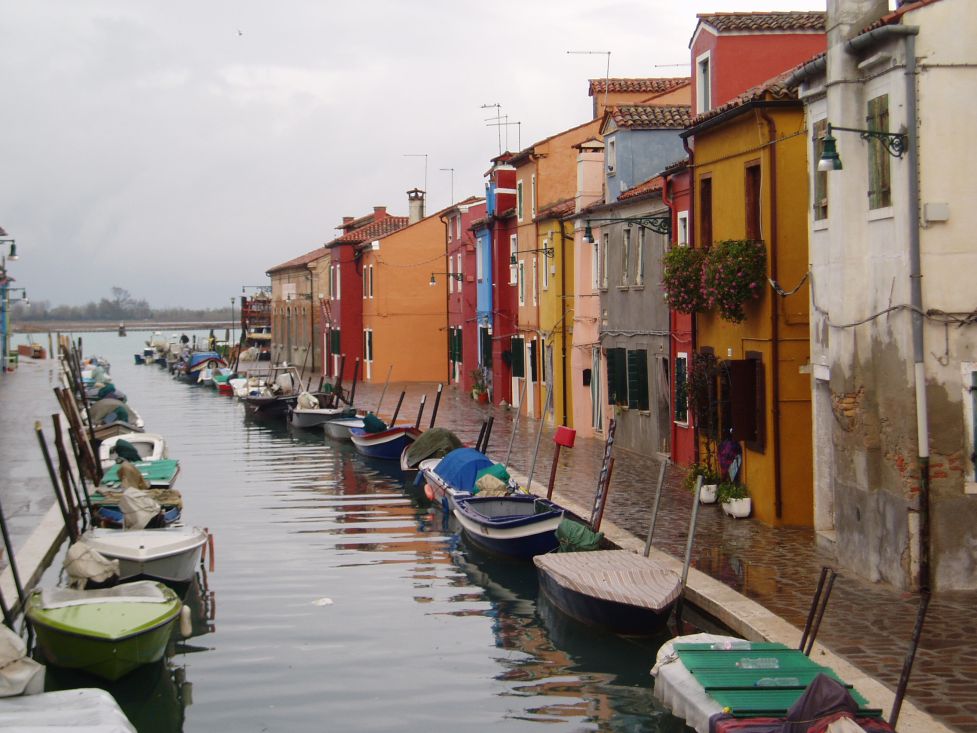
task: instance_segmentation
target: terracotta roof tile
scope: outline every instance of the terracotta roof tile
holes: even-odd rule
[[[540,209],[537,213],[537,220],[548,218],[561,218],[573,212],[575,208],[575,200],[568,199],[563,201],[557,202]]]
[[[357,243],[382,237],[407,226],[409,222],[409,218],[405,216],[388,216],[378,221],[374,221],[364,226],[349,232],[333,240],[325,245],[327,247],[340,244]]]
[[[752,12],[706,13],[696,15],[700,23],[707,24],[720,33],[736,33],[791,32],[824,32],[826,28],[826,13],[822,11],[779,11],[777,12]]]
[[[659,105],[622,105],[609,108],[609,113],[617,126],[634,129],[679,128],[686,128],[690,121],[690,105],[663,106]]]
[[[606,86],[609,92],[630,92],[656,94],[660,94],[682,86],[690,84],[690,79],[686,77],[668,77],[666,78],[625,78],[593,79],[589,80],[589,94],[592,96],[596,94],[603,94]]]
[[[327,255],[328,253],[324,247],[321,246],[305,254],[282,263],[266,270],[266,274],[296,267],[301,267],[322,257]]]
[[[763,83],[748,90],[726,103],[710,110],[695,117],[691,120],[689,127],[693,128],[723,113],[751,102],[765,100],[798,100],[797,90],[789,87],[785,83],[794,69],[790,69]]]
[[[915,2],[907,2],[895,10],[885,15],[864,29],[862,33],[887,25],[898,24],[905,13],[912,11],[929,4],[940,1],[938,0],[915,0]]]
[[[635,186],[621,193],[618,197],[618,201],[623,201],[638,198],[656,191],[661,191],[663,187],[663,178],[660,176],[656,176]]]

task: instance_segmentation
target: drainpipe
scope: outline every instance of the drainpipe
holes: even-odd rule
[[[565,278],[566,272],[566,237],[564,227],[565,222],[561,220],[559,226],[561,245],[561,279],[560,286],[561,318],[561,355],[562,395],[562,426],[568,426],[567,414],[568,400],[567,377],[567,348],[566,343],[567,339],[566,324],[567,315]],[[544,267],[546,259],[544,255]]]
[[[671,310],[669,310],[668,327],[668,341],[669,351],[667,355],[669,365],[668,370],[669,375],[668,396],[669,426],[671,455],[674,459],[674,453],[677,433],[673,417],[674,413],[673,398],[673,387],[674,371],[671,357],[672,351],[672,321]],[[669,196],[668,191],[670,179],[667,175],[662,177],[662,202],[669,209],[670,224],[676,218],[673,209],[674,202]],[[670,240],[667,245],[671,247],[672,242]]]
[[[445,213],[438,216],[445,229],[445,248],[444,263],[445,273],[449,272],[448,262],[449,258],[448,250],[449,224]],[[450,319],[450,301],[449,288],[446,283],[445,295],[446,311],[446,336],[450,339],[451,334]],[[452,377],[451,360],[449,352],[447,360],[447,377],[446,381],[450,385]],[[445,276],[450,284],[450,275],[445,275]],[[464,378],[461,385],[464,389]]]
[[[683,136],[682,141],[683,147],[688,157],[689,185],[689,214],[688,218],[689,226],[689,239],[688,246],[694,246],[696,234],[696,221],[695,217],[696,197],[694,154],[688,143],[688,139]],[[693,358],[696,358],[697,340],[697,318],[693,312],[691,316],[691,329],[690,336],[691,342],[689,350]],[[698,463],[700,459],[699,426],[695,423],[693,446],[694,451],[693,456],[694,463]]]
[[[917,433],[917,463],[920,477],[919,496],[919,572],[918,585],[921,592],[930,592],[930,485],[929,466],[930,460],[927,398],[923,343],[923,325],[921,283],[920,224],[919,214],[920,200],[918,169],[918,108],[915,79],[916,75],[915,37],[919,31],[918,26],[897,25],[878,28],[848,41],[844,49],[851,54],[857,54],[883,40],[902,36],[905,47],[905,89],[908,119],[908,146],[907,150],[909,211],[910,300],[912,308],[911,322],[913,347]]]
[[[773,449],[775,516],[778,520],[782,519],[783,509],[781,455],[781,436],[779,394],[779,376],[780,372],[779,357],[779,313],[780,303],[775,294],[771,292],[771,393],[773,428]],[[764,109],[760,107],[760,115],[767,125],[770,144],[768,148],[770,199],[770,243],[768,259],[770,270],[770,278],[775,282],[779,281],[777,262],[778,222],[777,193],[777,169],[776,124]]]

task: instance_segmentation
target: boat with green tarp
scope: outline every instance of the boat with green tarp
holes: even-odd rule
[[[179,461],[174,459],[163,459],[154,461],[140,461],[132,463],[150,486],[154,488],[169,488],[174,484],[179,470]],[[105,470],[100,486],[112,488],[119,486],[121,482],[121,478],[119,474],[119,469],[122,464],[116,464]]]
[[[27,600],[26,613],[37,633],[37,642],[47,661],[58,666],[82,670],[109,680],[116,680],[141,665],[158,661],[162,658],[173,626],[183,606],[176,594],[162,583],[150,581],[138,581],[109,588],[93,590],[79,590],[71,588],[48,588],[34,591]]]

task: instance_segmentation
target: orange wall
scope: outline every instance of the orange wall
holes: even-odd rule
[[[434,215],[379,240],[379,250],[365,250],[362,260],[363,267],[374,267],[374,297],[363,300],[363,329],[372,328],[374,356],[371,381],[383,382],[392,363],[391,381],[447,381],[447,292],[445,275],[436,275],[436,286],[430,286],[431,273],[446,273],[444,224]]]

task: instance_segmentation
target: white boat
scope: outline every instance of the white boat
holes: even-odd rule
[[[199,564],[203,548],[208,540],[208,532],[198,527],[169,527],[161,529],[126,530],[95,528],[87,530],[79,540],[107,558],[119,560],[119,578],[123,580],[140,577],[157,580],[167,583],[187,583],[192,580]]]
[[[102,441],[99,447],[99,458],[104,471],[116,463],[116,455],[115,448],[117,441],[124,440],[132,444],[139,454],[142,461],[153,462],[167,458],[166,440],[160,435],[151,433],[126,433],[108,438]]]
[[[90,733],[136,733],[135,729],[111,694],[99,688],[80,688],[71,690],[57,691],[6,699],[0,707],[0,729],[28,731],[42,731],[46,733],[75,733],[80,730]]]
[[[323,430],[327,436],[336,440],[351,440],[351,428],[357,428],[361,429],[365,426],[362,418],[344,418],[340,419],[330,420],[322,423]]]

